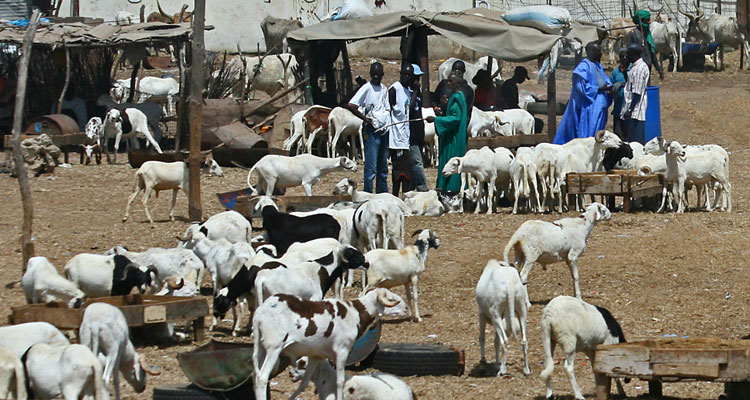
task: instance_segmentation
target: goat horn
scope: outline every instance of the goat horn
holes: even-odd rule
[[[605,130],[600,130],[596,132],[595,137],[596,142],[601,143],[603,142],[603,136],[605,132]]]
[[[157,4],[158,10],[162,16],[169,18],[171,21],[173,17],[165,13],[161,7],[159,1],[157,0]]]
[[[191,240],[193,236],[193,232],[191,231],[190,231],[187,236],[183,236],[177,235],[176,236],[177,239],[182,242],[186,242]]]
[[[125,280],[127,275],[128,270],[133,269],[140,270],[138,265],[134,263],[129,263],[131,264],[126,265],[124,269],[122,271],[122,277],[119,279],[124,280]]]
[[[420,229],[416,231],[410,236],[413,237],[421,233],[424,229]]]
[[[160,375],[161,371],[155,368],[153,368],[146,363],[144,358],[141,358],[139,361],[141,367],[147,374],[152,375]]]
[[[177,290],[181,289],[184,285],[184,278],[180,277],[178,282],[176,277],[168,277],[166,281],[168,288],[173,290]]]
[[[399,303],[399,300],[390,300],[386,297],[386,293],[388,293],[387,289],[377,289],[377,298],[380,303],[384,306],[387,307],[393,307]]]

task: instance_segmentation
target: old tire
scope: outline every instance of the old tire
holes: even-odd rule
[[[372,367],[385,372],[400,376],[447,375],[461,376],[464,372],[465,366],[465,358],[464,351],[453,347],[443,345],[402,343],[390,344],[381,343],[375,352],[372,362]]]
[[[153,400],[203,400],[232,399],[255,399],[251,385],[246,385],[228,392],[214,392],[203,390],[192,384],[178,384],[174,385],[167,385],[154,387],[153,394]]]

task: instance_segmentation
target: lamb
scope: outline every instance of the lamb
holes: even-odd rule
[[[109,394],[102,378],[103,368],[97,356],[86,347],[79,344],[51,346],[45,343],[38,343],[30,347],[24,358],[27,375],[28,386],[36,398],[44,400],[62,397],[66,400],[75,400],[80,398],[100,400],[109,400]]]
[[[382,373],[373,373],[373,374],[346,376],[344,387],[344,400],[388,399],[393,400],[412,400],[416,398],[408,384],[393,375]],[[335,400],[336,390],[336,372],[327,359],[317,363],[317,369],[311,372],[311,379],[314,383],[320,400]],[[307,358],[303,357],[295,363],[290,372],[293,382],[300,381],[306,372]]]
[[[141,294],[151,287],[157,276],[157,270],[152,266],[141,267],[123,255],[106,255],[82,253],[75,256],[68,261],[63,269],[65,277],[72,282],[89,297],[119,296],[129,294],[133,288],[137,288]]]
[[[61,300],[67,304],[69,308],[79,308],[85,300],[86,296],[84,292],[77,288],[75,284],[59,275],[56,269],[49,261],[46,257],[31,257],[28,262],[26,271],[22,277],[21,284],[28,304],[47,303],[57,300]]]
[[[268,379],[279,357],[283,355],[295,360],[305,355],[309,357],[310,366],[297,390],[290,398],[295,398],[308,384],[317,363],[325,359],[333,360],[336,371],[336,399],[343,399],[343,391],[345,380],[344,369],[347,357],[357,339],[379,320],[379,314],[386,307],[396,306],[396,301],[392,293],[386,289],[378,288],[357,299],[348,301],[334,300],[311,301],[284,294],[275,295],[266,300],[256,311],[253,320],[253,330],[258,344],[254,346],[253,363],[255,374],[254,390],[256,399],[265,400]]]
[[[363,121],[352,113],[349,109],[342,107],[336,107],[330,113],[328,119],[328,142],[329,157],[337,157],[337,147],[339,139],[343,135],[345,139],[358,137],[360,146],[364,153],[364,143],[362,133]],[[357,159],[357,147],[352,139],[352,159]],[[308,144],[312,146],[312,140]]]
[[[411,215],[410,208],[400,198],[389,193],[379,193],[375,194],[366,192],[357,191],[357,182],[350,178],[344,178],[335,185],[332,194],[337,195],[348,194],[352,196],[352,202],[361,202],[373,199],[377,199],[392,203],[398,207],[406,216]]]
[[[119,150],[119,143],[122,138],[129,139],[133,142],[135,148],[139,147],[136,137],[139,133],[144,135],[149,143],[155,148],[158,153],[163,153],[158,143],[151,134],[148,127],[148,121],[146,115],[138,109],[134,108],[125,108],[121,110],[112,108],[108,111],[104,121],[104,146],[108,143],[110,132],[114,130],[115,134],[115,144],[114,163],[117,163],[117,154]],[[109,157],[107,153],[108,163]]]
[[[402,249],[404,242],[404,223],[405,217],[403,212],[391,202],[387,202],[380,199],[374,199],[366,202],[359,206],[355,211],[352,218],[353,224],[352,244],[364,251],[369,251],[378,248],[382,248],[386,249],[392,246],[397,249]]]
[[[70,343],[66,337],[55,327],[49,323],[45,322],[31,322],[14,325],[0,327],[0,348],[6,348],[11,350],[18,358],[22,358],[29,348],[34,345],[40,343],[45,343],[56,346],[61,345],[69,345]]]
[[[229,210],[215,214],[202,223],[194,223],[190,225],[184,233],[183,237],[187,237],[192,231],[193,235],[199,231],[204,231],[204,235],[212,240],[223,238],[232,243],[242,242],[246,242],[250,243],[253,237],[252,232],[252,226],[250,221],[237,211]],[[194,247],[194,243],[182,241],[179,246],[183,248],[190,248]]]
[[[497,120],[498,124],[504,124],[501,133],[505,134],[510,130],[510,135],[517,135],[521,134],[526,135],[530,135],[535,133],[535,121],[533,115],[524,109],[508,109],[501,111],[496,111],[492,112]]]
[[[426,216],[440,216],[446,212],[446,208],[440,200],[438,194],[435,190],[430,190],[426,192],[411,191],[404,194],[404,201],[409,208],[412,215],[417,216],[423,215]]]
[[[425,166],[436,167],[438,166],[439,143],[439,138],[436,132],[434,122],[430,123],[424,121],[424,139],[425,145],[424,150],[425,162]],[[430,116],[435,117],[435,113],[433,109],[424,107],[422,110],[422,115],[423,119],[427,119]]]
[[[80,337],[81,345],[86,346],[94,355],[99,356],[106,360],[102,376],[107,386],[114,374],[115,399],[120,399],[118,369],[134,389],[136,393],[142,393],[146,387],[146,374],[158,375],[159,373],[147,366],[144,359],[137,354],[133,345],[129,338],[129,329],[125,317],[120,309],[107,303],[98,302],[90,305],[85,310],[80,328]]]
[[[485,364],[485,324],[490,323],[494,328],[496,365],[500,359],[498,342],[502,346],[503,354],[498,377],[507,373],[506,360],[508,337],[506,329],[511,331],[512,335],[516,337],[519,325],[521,330],[521,345],[524,355],[524,364],[523,371],[524,375],[530,375],[530,370],[528,362],[528,351],[526,331],[526,321],[528,310],[531,306],[526,288],[522,283],[518,271],[508,263],[490,259],[478,282],[476,289],[476,296],[479,312],[479,339],[481,358],[481,363]]]
[[[520,198],[526,199],[529,203],[529,208],[533,211],[541,212],[542,208],[537,184],[537,169],[534,160],[534,155],[533,150],[527,147],[518,147],[515,157],[511,163],[510,168],[513,184],[515,190],[513,214],[517,214],[518,210],[518,203]],[[536,201],[536,208],[530,203],[534,198]]]
[[[284,192],[288,187],[302,186],[308,196],[312,196],[312,185],[319,182],[324,175],[338,170],[357,171],[357,163],[345,157],[331,159],[314,156],[310,154],[301,154],[293,157],[278,155],[266,155],[249,170],[247,181],[248,185],[254,194],[260,194],[259,190],[252,186],[251,179],[253,172],[257,171],[258,175],[257,186],[264,189],[263,193],[269,196],[273,194],[274,187]]]
[[[265,235],[268,242],[275,246],[279,256],[283,255],[292,243],[299,242],[304,242],[315,239],[327,237],[338,239],[341,227],[337,221],[330,215],[317,214],[304,217],[298,217],[280,212],[270,197],[261,195],[255,207],[256,212],[261,210],[263,221],[263,227],[266,231]]]
[[[611,213],[603,204],[595,202],[586,207],[586,211],[580,217],[559,219],[551,223],[539,220],[531,220],[524,222],[512,236],[504,250],[504,261],[510,262],[510,250],[515,250],[515,266],[523,265],[521,273],[521,280],[525,285],[534,263],[538,262],[544,266],[564,260],[570,268],[574,283],[575,296],[580,299],[581,295],[579,286],[578,259],[584,252],[589,234],[598,221],[611,219]]]
[[[158,196],[158,192],[164,190],[172,190],[172,200],[169,213],[171,222],[175,220],[174,215],[174,209],[176,202],[178,191],[182,190],[188,197],[189,185],[189,171],[188,164],[182,161],[170,162],[170,163],[158,161],[145,161],[137,171],[133,192],[129,197],[124,216],[122,220],[125,222],[129,219],[129,210],[132,203],[140,192],[144,192],[142,200],[146,215],[153,226],[154,222],[148,207],[148,201],[153,190]]]
[[[369,289],[378,287],[389,288],[400,285],[404,286],[411,313],[411,318],[416,322],[421,322],[418,306],[418,279],[424,271],[429,248],[437,249],[441,243],[439,239],[430,228],[414,232],[413,236],[419,235],[414,245],[398,250],[376,249],[370,251],[365,254],[365,259],[370,266],[367,270],[367,284],[362,293],[366,293]]]
[[[0,347],[0,398],[5,399],[27,400],[28,396],[26,386],[26,375],[24,371],[24,366],[18,356],[10,349],[4,347]]]
[[[83,146],[83,149],[81,153],[81,164],[90,164],[92,155],[95,155],[97,164],[101,164],[102,143],[103,139],[102,137],[103,133],[102,129],[103,125],[101,118],[97,117],[92,117],[87,123],[85,127],[86,142]]]
[[[473,107],[470,120],[467,129],[467,134],[473,138],[483,136],[493,136],[496,134],[504,136],[508,136],[512,135],[512,125],[502,121],[495,113],[481,110],[476,107]],[[489,135],[485,135],[485,132],[489,132]]]
[[[569,378],[576,400],[583,400],[584,398],[574,376],[574,364],[576,351],[582,351],[587,355],[593,368],[595,357],[595,350],[597,345],[622,343],[626,341],[621,327],[609,311],[604,308],[589,304],[579,299],[567,296],[558,296],[551,300],[543,310],[541,322],[542,339],[545,356],[544,369],[540,374],[541,379],[545,381],[546,387],[546,399],[552,399],[552,392],[550,379],[554,369],[554,363],[553,355],[556,344],[560,344],[565,355],[564,366]]]
[[[295,113],[290,120],[290,137],[285,140],[282,146],[283,150],[291,150],[292,146],[297,143],[296,154],[302,154],[302,149],[307,149],[307,153],[311,153],[313,142],[316,134],[321,131],[328,131],[328,120],[331,110],[330,108],[318,105],[313,106]]]
[[[477,179],[478,188],[477,198],[480,203],[482,198],[486,199],[488,214],[492,212],[492,201],[496,184],[497,174],[497,170],[494,164],[495,151],[486,146],[478,150],[470,150],[462,157],[453,157],[446,163],[441,174],[445,176],[460,173],[462,178],[460,195],[463,197],[466,180],[464,173],[469,174]],[[484,183],[487,183],[488,193],[484,196]],[[479,205],[475,210],[475,214],[479,214],[480,208]]]

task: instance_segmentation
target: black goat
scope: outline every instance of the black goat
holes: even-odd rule
[[[610,148],[605,150],[603,161],[603,165],[606,171],[612,170],[619,161],[624,158],[632,159],[634,155],[632,147],[630,146],[628,142],[623,142],[618,149],[614,149]]]
[[[263,228],[266,232],[266,238],[269,243],[276,247],[276,253],[278,258],[285,254],[290,245],[297,242],[306,242],[314,239],[323,238],[332,238],[338,240],[341,226],[337,220],[331,216],[326,214],[316,214],[303,217],[299,217],[278,211],[277,207],[270,201],[270,198],[263,196],[269,200],[265,201],[263,199],[258,202],[256,209],[262,207],[261,212],[263,220]]]

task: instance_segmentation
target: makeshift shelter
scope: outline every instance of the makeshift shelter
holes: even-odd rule
[[[24,109],[24,121],[42,115],[49,114],[63,97],[63,93],[83,99],[89,116],[99,114],[95,111],[100,107],[96,101],[100,95],[108,93],[112,83],[110,74],[119,50],[123,50],[123,54],[134,68],[133,78],[137,73],[140,62],[147,54],[146,47],[164,48],[170,46],[187,52],[191,30],[190,24],[145,23],[121,26],[104,23],[100,20],[77,18],[78,22],[40,23],[34,38],[27,85],[27,94]],[[15,92],[15,63],[19,56],[26,28],[5,22],[0,24],[0,79],[4,79],[5,85],[0,91],[0,100]],[[0,122],[0,134],[9,133],[9,125]],[[12,100],[9,104],[0,104],[1,108],[13,108]],[[182,62],[180,66],[181,72],[185,67]],[[0,121],[4,112],[0,109]]]
[[[571,26],[557,34],[547,34],[533,28],[511,25],[503,20],[500,12],[482,8],[474,8],[459,12],[404,11],[351,20],[324,22],[292,31],[288,35],[288,43],[305,61],[305,75],[311,79],[306,95],[307,100],[316,104],[336,103],[343,102],[353,94],[345,43],[362,39],[394,36],[402,38],[401,44],[402,60],[419,64],[423,70],[429,71],[428,58],[427,35],[439,34],[468,48],[506,61],[519,62],[531,60],[547,55],[556,46],[566,40],[575,40],[584,44],[599,38],[596,27],[573,22]],[[332,66],[340,54],[343,61],[342,85],[337,85]],[[554,73],[548,80],[548,96],[551,106],[555,106]],[[429,74],[424,74],[422,80],[422,90],[429,90]],[[318,79],[323,74],[326,79],[326,89],[318,88]],[[549,129],[554,133],[555,116],[552,112],[550,119]],[[425,104],[429,106],[429,95],[424,95]]]

